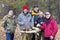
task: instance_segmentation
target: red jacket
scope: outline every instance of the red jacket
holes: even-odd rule
[[[44,31],[44,37],[48,37],[52,36],[55,37],[58,30],[57,22],[53,19],[51,18],[50,17],[49,22],[47,26],[46,23],[47,25],[46,20],[41,27],[39,28]]]

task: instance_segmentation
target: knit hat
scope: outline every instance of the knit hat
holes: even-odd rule
[[[27,9],[28,11],[28,6],[26,5],[25,4],[22,8],[24,9],[22,10]]]

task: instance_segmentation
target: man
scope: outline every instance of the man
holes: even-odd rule
[[[32,19],[33,23],[33,25],[35,28],[38,23],[37,21],[38,19],[38,13],[41,12],[39,9],[38,5],[34,5],[32,9],[30,10],[32,17],[33,21]],[[32,40],[35,40],[35,34],[33,32],[33,35]]]
[[[16,21],[15,16],[13,12],[13,10],[9,10],[9,13],[5,16],[3,18],[2,25],[4,28],[6,32],[6,40],[13,40],[14,39],[14,35],[16,27]]]
[[[23,6],[23,13],[22,11],[18,17],[17,21],[19,26],[20,26],[20,30],[27,31],[29,31],[31,29],[32,19],[31,15],[28,11],[28,6],[24,5],[26,6]],[[22,40],[24,40],[24,35],[25,35],[27,34],[22,33],[24,34],[21,33],[22,37]],[[28,37],[27,35],[28,38],[27,40],[29,40],[29,35]]]
[[[44,21],[45,17],[44,18],[44,13],[43,12],[39,12],[38,21],[37,19],[38,24],[41,24],[42,25]]]
[[[39,14],[38,16],[39,12],[41,12],[39,9],[38,5],[34,5],[33,9],[30,11],[32,16],[34,17],[32,17],[33,21],[33,25],[35,28],[38,23],[37,21],[38,19]],[[35,40],[35,34],[33,32],[33,35],[32,40]],[[39,38],[38,37],[38,39],[39,39]]]
[[[39,14],[41,11],[39,9],[38,5],[34,5],[33,9],[30,11],[32,16],[33,16],[34,27],[36,27]]]
[[[31,11],[31,15],[38,15],[39,11],[40,11],[38,5],[34,5]]]
[[[44,25],[39,25],[41,30],[45,31],[44,32],[44,40],[54,40],[56,35],[58,31],[58,29],[57,22],[52,18],[50,13],[48,12],[46,12],[45,15],[46,18],[43,24]]]

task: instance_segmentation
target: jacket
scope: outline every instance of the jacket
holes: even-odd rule
[[[39,28],[42,30],[44,30],[44,37],[48,37],[52,36],[55,37],[57,32],[58,32],[58,28],[57,23],[53,18],[50,18],[47,26],[47,22],[45,20],[42,26]]]
[[[25,30],[23,29],[29,30],[31,27],[32,21],[32,17],[30,13],[28,11],[27,15],[24,15],[24,12],[21,12],[17,19],[17,23],[19,24],[20,28],[19,26],[20,30]],[[20,24],[24,22],[25,24],[24,25],[20,25]]]
[[[12,16],[11,18],[9,15],[7,15],[3,17],[2,22],[4,28],[7,33],[14,33],[16,28],[16,21],[15,17]]]

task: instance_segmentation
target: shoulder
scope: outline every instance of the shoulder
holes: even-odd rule
[[[31,16],[30,12],[29,11],[27,15],[30,16]]]
[[[17,16],[20,17],[23,15],[23,12],[22,12]]]
[[[31,16],[31,13],[29,11],[28,14],[29,15]]]
[[[23,12],[22,12],[18,15],[23,15]]]
[[[54,19],[52,19],[51,22],[51,23],[55,24],[53,23],[57,23],[58,22]]]
[[[3,19],[8,18],[8,15],[5,15],[3,18]]]

